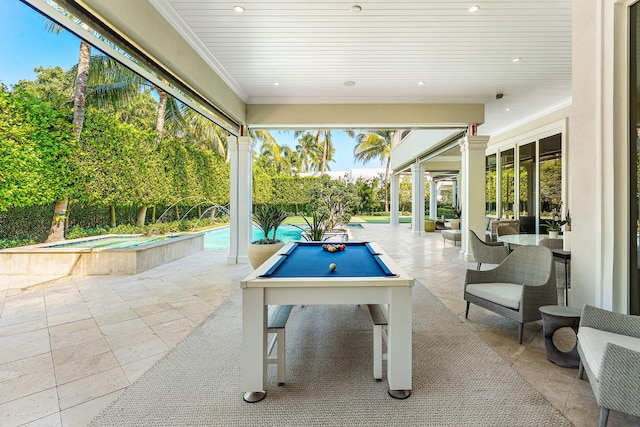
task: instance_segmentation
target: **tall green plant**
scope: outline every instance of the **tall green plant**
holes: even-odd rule
[[[326,220],[327,218],[327,212],[320,213],[316,211],[311,213],[312,221],[309,221],[305,216],[303,218],[309,228],[302,234],[303,238],[308,241],[323,241],[323,236],[327,228]]]
[[[288,216],[288,214],[281,208],[274,205],[263,204],[256,206],[253,216],[253,221],[263,234],[263,238],[253,242],[255,244],[271,244],[279,242],[276,235],[277,233],[277,229]],[[273,238],[268,237],[273,229]]]

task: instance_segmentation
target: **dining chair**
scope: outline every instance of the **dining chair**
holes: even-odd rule
[[[501,225],[497,227],[497,236],[510,235],[515,235],[519,234],[518,230],[510,226],[505,225]]]
[[[478,237],[474,231],[469,230],[469,241],[473,257],[477,264],[477,269],[479,271],[482,263],[491,264],[500,264],[506,257],[509,253],[508,247],[499,242],[484,242]]]

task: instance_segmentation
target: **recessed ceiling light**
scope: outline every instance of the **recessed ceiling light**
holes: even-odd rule
[[[521,58],[519,57],[515,57],[517,58],[512,59],[512,62],[520,62],[521,60]]]
[[[342,84],[345,86],[355,86],[356,84],[356,82],[354,81],[346,81]]]
[[[425,82],[424,81],[420,81],[419,80],[418,85],[423,86],[421,85],[425,85]]]
[[[278,82],[274,82],[274,86],[278,86],[281,84]]]
[[[352,7],[351,5],[350,11],[354,13],[358,13],[362,11],[362,7],[359,5],[353,5]]]
[[[233,8],[233,10],[239,13],[244,12],[245,8],[239,5],[235,5]]]
[[[468,8],[469,12],[477,12],[480,8],[480,6],[478,5],[474,5]]]
[[[510,108],[506,108],[505,110],[506,112],[510,111]]]

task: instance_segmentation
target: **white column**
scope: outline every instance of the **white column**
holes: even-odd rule
[[[461,170],[458,188],[459,198],[462,210],[462,220],[461,224],[462,236],[460,257],[467,261],[473,261],[468,236],[469,230],[473,230],[479,237],[484,238],[485,220],[485,153],[489,136],[468,136],[460,140],[460,149],[462,154],[461,165]]]
[[[430,183],[430,219],[435,220],[437,220],[437,183],[435,180],[431,180]]]
[[[397,226],[399,223],[399,176],[396,174],[391,174],[390,179],[390,224],[393,226]]]
[[[452,202],[453,206],[457,208],[460,206],[461,202],[461,198],[459,194],[459,177],[457,180],[453,181],[453,185],[452,198],[453,198]]]
[[[424,190],[424,172],[421,164],[414,164],[411,166],[412,176],[412,232],[420,234],[420,233],[424,232],[424,209],[425,205]]]
[[[249,262],[248,251],[251,235],[252,183],[252,173],[249,137],[243,136],[238,137],[230,136],[228,140],[230,156],[230,252],[227,259],[228,264],[241,264]]]

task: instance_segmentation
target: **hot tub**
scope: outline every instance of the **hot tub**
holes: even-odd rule
[[[147,237],[139,235],[104,235],[53,243],[46,243],[0,250],[0,270],[3,274],[44,276],[63,275],[81,275],[136,274],[198,252],[204,250],[204,235],[199,233],[157,237]]]

